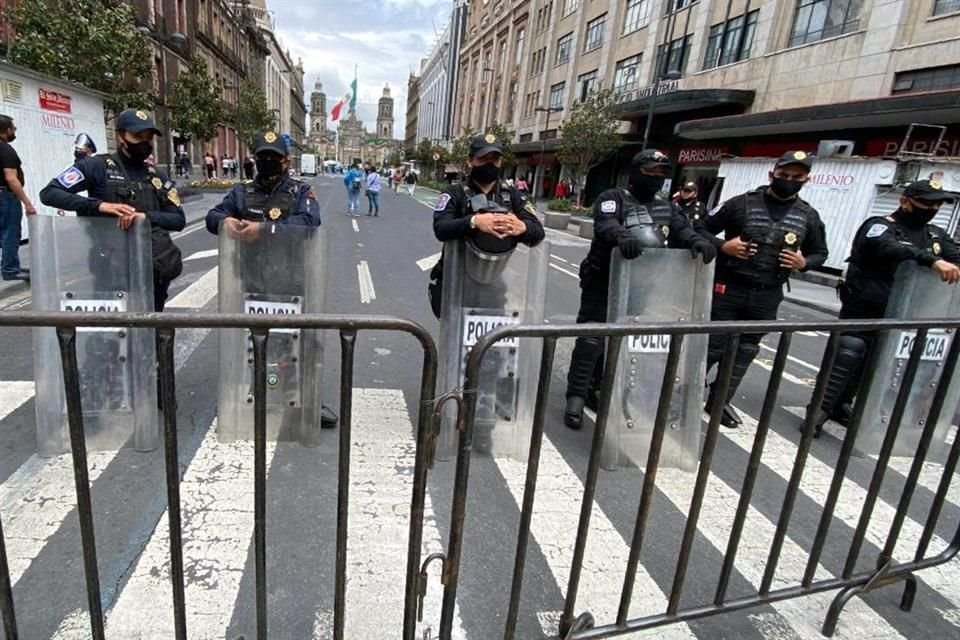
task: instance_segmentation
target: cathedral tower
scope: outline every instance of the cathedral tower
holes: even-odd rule
[[[393,109],[394,101],[390,94],[390,89],[388,83],[384,88],[382,97],[379,99],[378,108],[377,126],[376,133],[378,137],[388,139],[393,139],[394,122]]]

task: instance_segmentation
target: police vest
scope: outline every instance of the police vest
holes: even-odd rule
[[[673,210],[670,204],[659,198],[653,198],[651,206],[643,205],[628,189],[622,189],[622,198],[624,207],[623,214],[623,222],[625,226],[629,226],[629,221],[634,218],[641,224],[654,224],[663,238],[663,245],[667,247],[670,231],[670,226]]]
[[[276,221],[284,220],[292,215],[295,209],[301,182],[288,178],[286,186],[271,193],[265,193],[262,189],[258,189],[254,182],[247,183],[244,187],[244,208],[240,213],[242,219],[259,222]]]
[[[727,263],[729,270],[745,279],[762,284],[782,284],[789,278],[790,270],[780,267],[780,252],[785,249],[797,250],[804,242],[808,220],[808,206],[797,200],[785,216],[776,222],[772,219],[763,200],[762,193],[752,193],[745,194],[746,206],[746,221],[741,233],[741,239],[757,245],[755,255],[747,260],[733,260]]]

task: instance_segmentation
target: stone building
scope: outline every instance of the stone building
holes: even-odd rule
[[[339,123],[337,132],[338,160],[344,164],[369,162],[381,166],[388,163],[391,155],[399,149],[399,142],[393,138],[394,119],[393,114],[394,101],[390,94],[390,87],[386,85],[378,102],[378,114],[375,131],[371,133],[367,131],[363,121],[358,118],[354,109],[350,109],[348,116]]]
[[[419,77],[411,73],[408,79],[407,102],[407,106],[405,130],[403,145],[403,152],[408,158],[413,156],[417,145],[419,141],[418,134],[419,112],[420,99],[419,98]]]
[[[310,129],[306,139],[306,147],[312,150],[320,156],[319,160],[335,160],[337,155],[336,148],[336,134],[328,128],[326,96],[322,83],[318,80],[315,84],[314,90],[311,94],[309,115]]]

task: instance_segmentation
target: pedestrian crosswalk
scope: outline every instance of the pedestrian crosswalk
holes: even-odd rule
[[[346,587],[348,638],[398,638],[401,632],[417,399],[388,380],[381,386],[361,386],[354,390]],[[253,443],[218,441],[215,416],[198,424],[199,443],[184,456],[181,486],[188,628],[191,638],[252,638]],[[315,450],[303,450],[292,443],[267,446],[269,563],[315,567],[308,585],[285,581],[294,576],[270,573],[271,638],[332,638],[336,490],[336,431]],[[490,530],[515,530],[525,485],[526,461],[474,455],[464,554],[452,636],[461,640],[484,639],[502,635],[506,601],[516,538],[488,535]],[[543,444],[518,638],[547,637],[554,633],[570,575],[587,451],[571,451],[571,442],[589,443],[589,434],[571,434],[551,418]],[[29,457],[5,475],[0,487],[0,512],[16,599],[43,598],[21,584],[37,563],[66,549],[50,542],[76,517],[71,457]],[[601,624],[615,620],[643,475],[637,468],[600,473],[576,611],[590,611]],[[108,638],[173,638],[167,514],[160,510],[141,539],[131,541],[137,552],[114,584],[104,586]],[[960,561],[919,572],[922,589],[912,614],[896,609],[897,587],[848,603],[835,637],[846,640],[955,636],[960,628]],[[697,534],[692,579],[685,589],[684,606],[712,603],[718,563],[725,552],[757,423],[750,406],[737,406],[745,422],[741,429],[721,432]],[[767,438],[757,488],[738,551],[730,597],[757,593],[796,450],[796,426],[803,407],[783,406]],[[684,516],[692,499],[695,474],[662,467],[658,472],[656,499],[629,615],[633,618],[661,613],[666,607]],[[817,638],[833,591],[713,619],[674,624],[641,635],[662,638]],[[772,588],[797,584],[803,574],[819,514],[831,481],[842,431],[830,424],[807,461],[793,526],[789,529]],[[859,471],[844,483],[827,551],[816,571],[816,580],[837,576],[864,500],[872,457],[853,460]],[[421,557],[443,550],[447,542],[452,463],[438,462],[429,479]],[[863,558],[884,544],[910,460],[894,459],[887,469],[891,489],[880,494]],[[932,456],[920,477],[920,505],[906,519],[895,556],[902,561],[911,557],[923,528],[922,506],[938,488],[943,457]],[[81,599],[69,609],[47,608],[49,637],[64,640],[89,638],[89,620]],[[216,267],[204,270],[169,303],[178,310],[207,308],[217,295]],[[0,381],[0,425],[32,409],[32,381]],[[207,330],[179,330],[175,349],[178,372],[203,365],[215,376],[216,363],[196,363],[195,353],[214,336]],[[432,565],[418,637],[436,637],[440,615],[441,585],[438,563]],[[945,549],[960,520],[960,485],[955,479],[931,551]],[[90,482],[96,489],[117,457],[115,452],[90,452]],[[798,359],[784,384],[809,393],[810,364]],[[64,570],[79,571],[79,541],[62,560]],[[121,502],[96,508],[138,510],[141,504]],[[476,509],[501,494],[507,501]],[[274,518],[298,525],[271,528]],[[20,620],[28,638],[34,621]],[[766,375],[762,362],[749,375]],[[153,490],[164,496],[162,481]]]

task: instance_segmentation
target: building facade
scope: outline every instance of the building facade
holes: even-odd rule
[[[591,173],[587,195],[622,181],[629,158],[642,147],[649,112],[653,111],[649,143],[672,154],[680,165],[676,177],[697,180],[708,193],[718,188],[718,165],[724,156],[775,156],[788,147],[816,152],[826,140],[845,140],[853,144],[824,146],[860,155],[896,154],[912,123],[933,126],[912,129],[908,148],[960,155],[960,101],[960,2],[953,0],[557,0],[489,1],[470,4],[454,117],[456,131],[502,122],[515,131],[514,148],[520,163],[516,171],[532,177],[539,196],[548,193],[562,169],[553,155],[563,113],[576,103],[597,88],[613,89],[624,140],[620,153]]]
[[[322,160],[336,160],[336,134],[328,128],[326,96],[322,83],[318,80],[315,84],[314,90],[311,94],[309,115],[310,129],[305,145],[320,156]]]
[[[451,103],[448,93],[450,53],[450,29],[449,24],[430,53],[421,63],[419,79],[419,107],[417,117],[417,129],[416,138],[417,144],[422,140],[442,141],[450,138],[446,125]]]
[[[378,114],[375,131],[371,133],[367,132],[365,125],[356,115],[355,110],[351,108],[346,118],[339,122],[337,133],[338,161],[344,164],[369,163],[379,167],[388,164],[392,155],[399,150],[400,142],[393,139],[394,120],[393,115],[394,101],[391,95],[389,86],[385,85],[381,97],[378,102]]]
[[[419,142],[418,133],[419,111],[419,77],[411,73],[408,79],[407,92],[407,105],[405,131],[403,147],[403,152],[408,159],[413,156],[418,142]]]

